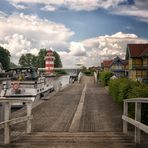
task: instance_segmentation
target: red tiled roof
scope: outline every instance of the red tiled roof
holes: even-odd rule
[[[139,55],[142,56],[148,56],[148,45],[147,48],[143,49],[145,50]]]
[[[104,60],[103,63],[103,67],[109,67],[113,61],[114,60]]]
[[[128,44],[128,48],[130,53],[130,57],[139,57],[143,56],[145,55],[143,54],[148,52],[148,43],[146,44]]]

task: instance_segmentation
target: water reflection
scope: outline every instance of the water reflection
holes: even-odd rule
[[[69,85],[69,79],[70,75],[65,75],[63,76],[54,77],[50,78],[47,78],[49,82],[55,83],[60,82],[61,82],[62,86],[63,87],[67,85],[68,83]]]

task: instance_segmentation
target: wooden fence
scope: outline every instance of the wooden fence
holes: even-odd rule
[[[10,142],[10,140],[11,136],[10,138],[11,133],[10,126],[18,123],[25,122],[27,121],[27,127],[26,132],[29,133],[31,132],[31,124],[32,114],[31,116],[32,108],[32,100],[28,98],[21,99],[17,98],[10,98],[0,97],[0,103],[3,103],[4,107],[4,121],[0,123],[0,129],[3,128],[4,128],[4,144],[9,144]],[[10,119],[11,111],[11,105],[15,103],[25,103],[26,105],[27,112],[27,116],[15,118],[14,119]]]
[[[123,133],[127,134],[128,132],[128,123],[129,123],[135,126],[135,131],[134,140],[136,143],[140,143],[140,139],[141,131],[143,131],[148,134],[148,126],[142,123],[141,122],[141,104],[144,103],[148,103],[148,98],[134,98],[132,99],[128,99],[124,100],[124,110],[122,118],[123,120]],[[133,119],[129,117],[128,116],[128,104],[131,103],[135,103],[135,119]]]

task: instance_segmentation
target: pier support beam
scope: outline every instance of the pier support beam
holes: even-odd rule
[[[32,103],[26,103],[27,111],[27,118],[28,116],[27,125],[27,133],[31,133],[31,115],[32,107]]]
[[[141,103],[137,102],[135,104],[135,120],[141,122]],[[136,143],[140,143],[140,139],[141,131],[139,128],[135,127],[135,141]]]
[[[124,120],[123,121],[123,133],[126,134],[128,133],[128,122]],[[124,102],[124,111],[123,115],[128,116],[128,103],[126,102]]]
[[[10,127],[8,122],[5,123],[4,134],[4,142],[5,144],[9,144],[10,142]],[[6,121],[10,120],[10,111],[11,107],[10,103],[6,102],[5,104],[4,102],[4,114],[5,112],[4,117],[4,121]]]

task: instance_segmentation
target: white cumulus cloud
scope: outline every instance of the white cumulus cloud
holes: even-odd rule
[[[55,11],[56,9],[57,8],[51,5],[45,5],[45,6],[41,8],[41,10],[46,11]]]
[[[105,59],[112,59],[117,56],[121,57],[121,58],[125,59],[126,49],[128,43],[148,43],[148,39],[142,39],[138,37],[138,36],[134,34],[130,34],[121,32],[117,32],[116,34],[110,35],[99,36],[94,38],[87,39],[80,42],[71,42],[69,47],[69,51],[60,51],[59,53],[61,57],[63,64],[64,65],[69,66],[73,65],[73,67],[76,63],[80,63],[88,67],[91,66],[97,66]]]
[[[0,45],[10,50],[11,55],[17,58],[14,58],[16,62],[21,54],[29,52],[33,52],[35,55],[37,51],[42,48],[46,48],[48,49],[51,47],[58,50],[65,50],[69,47],[68,39],[75,33],[66,27],[62,24],[55,23],[48,20],[39,18],[38,16],[32,15],[24,15],[23,13],[19,14],[13,14],[9,16],[1,13],[0,16]]]
[[[84,48],[85,48],[87,54],[86,58],[83,63],[88,64],[88,66],[98,65],[105,59],[111,59],[118,55],[119,56],[124,59],[125,57],[127,44],[130,43],[148,43],[148,40],[146,39],[142,39],[138,38],[138,36],[134,34],[128,34],[120,32],[118,32],[112,35],[98,36],[100,37],[92,38],[88,39],[81,42],[82,43]]]
[[[17,4],[21,3],[30,4],[30,3],[37,4],[42,4],[47,5],[47,7],[46,6],[41,9],[44,10],[43,8],[45,8],[45,10],[47,10],[51,11],[51,10],[51,7],[48,7],[52,5],[52,10],[54,9],[53,7],[58,8],[56,7],[63,6],[69,9],[79,11],[84,10],[88,11],[95,10],[99,8],[105,8],[105,9],[118,6],[121,2],[125,2],[128,0],[104,0],[106,1],[100,0],[56,0],[58,1],[54,0],[8,0],[9,2],[15,4],[13,3]],[[50,8],[49,10],[48,8],[49,8]]]
[[[86,51],[85,48],[84,48],[82,43],[76,42],[71,42],[70,45],[70,49],[69,47],[70,53],[68,54],[75,56],[85,56],[86,55]]]
[[[111,10],[112,15],[113,14],[120,15],[132,16],[141,21],[148,22],[148,1],[146,0],[136,0],[133,2],[136,2],[132,5],[124,5]]]
[[[44,11],[55,11],[61,8],[62,7],[64,7],[71,10],[80,11],[90,11],[100,9],[98,8],[109,10],[109,12],[113,14],[120,15],[132,16],[141,21],[143,21],[148,22],[148,1],[146,0],[134,0],[134,2],[131,6],[128,1],[129,0],[6,0],[11,4],[18,9],[24,9],[29,7],[29,4],[31,8],[32,6],[32,4],[41,4],[41,8],[40,9]],[[28,7],[25,6],[28,5]],[[24,4],[26,5],[23,5]]]
[[[12,61],[16,63],[18,62],[18,58],[23,54],[25,54],[29,52],[35,55],[39,54],[38,53],[38,50],[34,48],[32,48],[31,42],[26,39],[23,35],[15,34],[11,35],[13,36],[6,36],[3,41],[5,43],[1,44],[0,45],[1,46],[5,48],[5,49],[9,49],[10,54],[11,52],[11,57]]]

